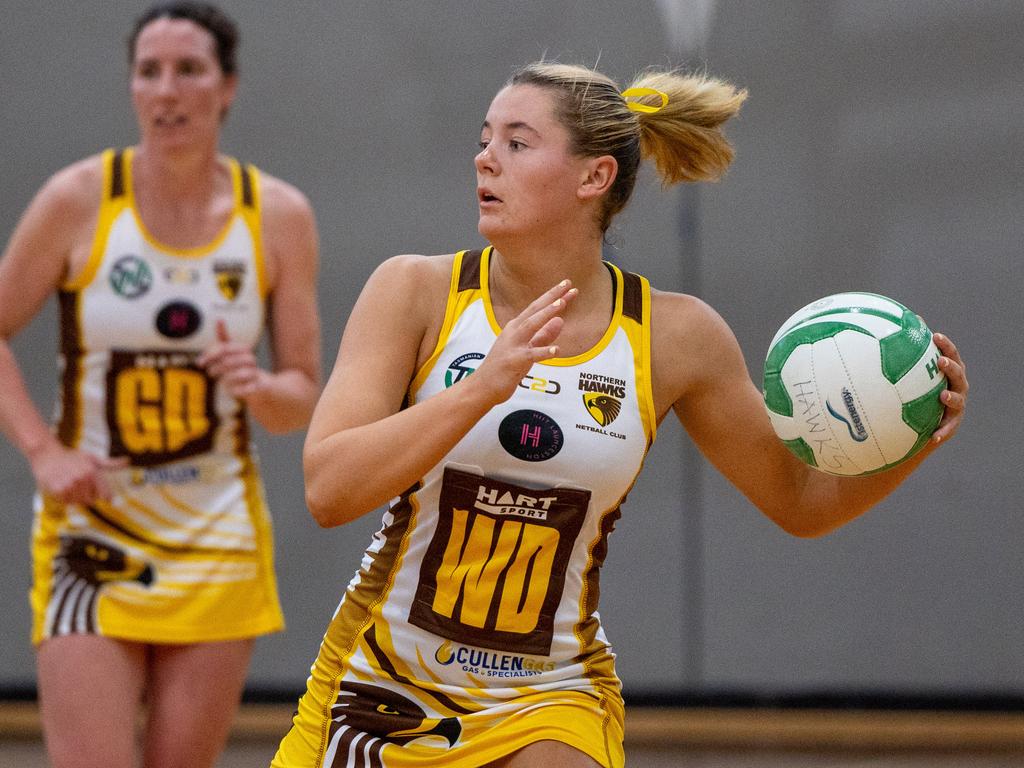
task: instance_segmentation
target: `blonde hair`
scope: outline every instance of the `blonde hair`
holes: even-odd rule
[[[573,152],[582,156],[612,155],[618,163],[618,174],[606,198],[600,225],[605,232],[613,217],[625,207],[632,193],[641,159],[652,160],[665,185],[719,179],[733,160],[733,149],[721,130],[722,124],[738,112],[748,93],[728,83],[705,75],[689,75],[674,71],[647,70],[636,77],[625,90],[633,88],[653,89],[664,94],[668,100],[658,111],[642,112],[631,110],[616,83],[610,78],[588,67],[541,61],[526,65],[513,74],[507,85],[533,85],[558,91],[557,116],[569,132]],[[634,98],[637,103],[659,107],[665,99],[655,93]]]

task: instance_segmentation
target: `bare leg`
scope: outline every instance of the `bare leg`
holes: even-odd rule
[[[45,640],[37,650],[37,663],[41,720],[48,753],[54,768],[132,768],[135,764],[135,728],[138,709],[145,682],[147,657],[145,645],[90,635],[68,635]]]
[[[148,711],[144,749],[144,767],[149,768],[212,768],[223,749],[240,700],[253,647],[253,640],[183,645],[149,645],[151,665],[147,695]]]
[[[587,755],[564,743],[548,740],[534,743],[490,764],[485,768],[537,768],[537,766],[558,766],[558,768],[601,768],[599,764]]]

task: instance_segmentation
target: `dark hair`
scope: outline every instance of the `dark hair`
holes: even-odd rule
[[[216,42],[216,53],[221,70],[226,75],[235,74],[237,70],[236,51],[239,39],[238,29],[233,20],[217,7],[208,3],[185,0],[172,0],[168,2],[158,2],[137,18],[128,38],[128,52],[129,64],[134,62],[137,39],[143,28],[151,22],[161,18],[180,19],[191,21],[211,33]]]

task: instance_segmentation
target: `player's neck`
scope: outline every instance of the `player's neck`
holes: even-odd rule
[[[132,166],[132,173],[136,191],[141,187],[145,189],[147,198],[169,203],[175,201],[184,203],[208,201],[215,193],[220,169],[216,145],[174,152],[153,150],[143,144],[135,149]]]

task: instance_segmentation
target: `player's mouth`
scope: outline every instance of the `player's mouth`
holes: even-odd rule
[[[184,126],[187,122],[187,117],[183,115],[160,115],[155,118],[154,123],[158,128],[174,128]]]
[[[489,205],[503,202],[500,198],[495,195],[487,188],[481,187],[477,189],[478,199],[480,205]]]

